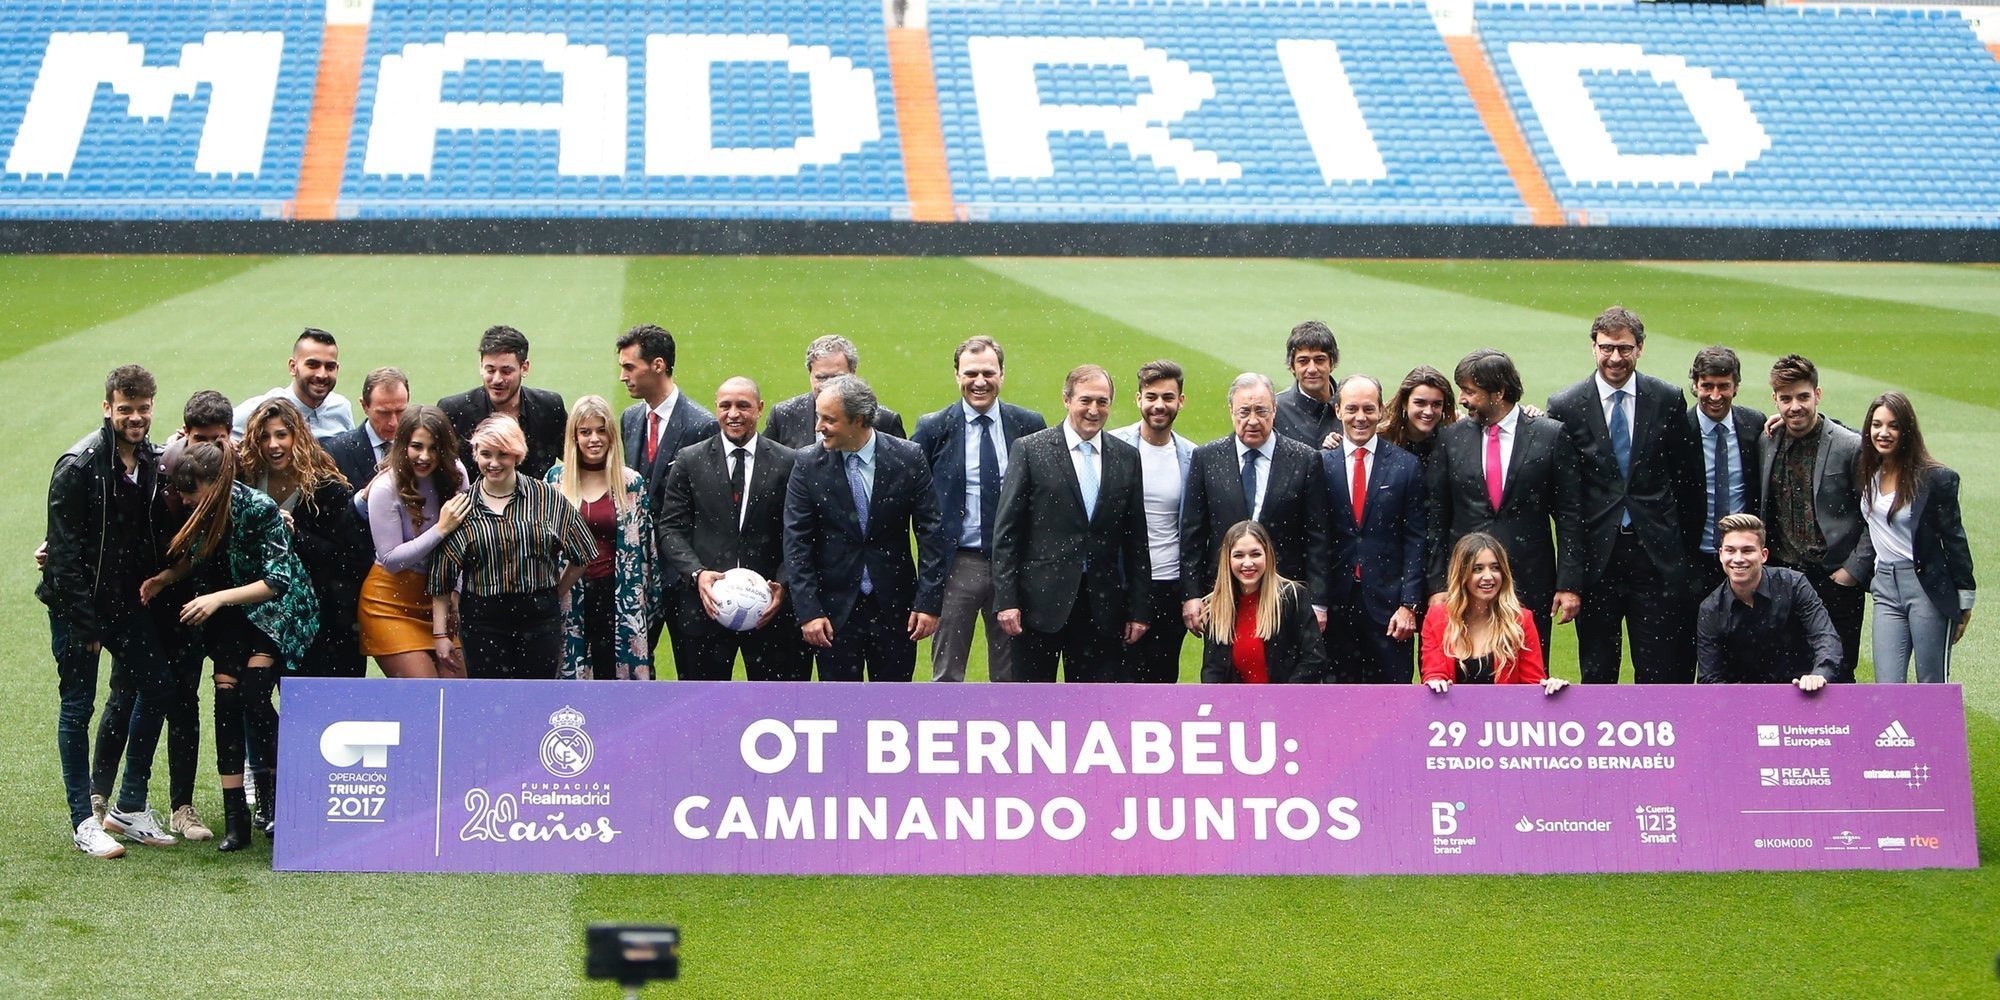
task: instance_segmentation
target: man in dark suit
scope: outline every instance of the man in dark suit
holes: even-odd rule
[[[1330,646],[1334,682],[1409,684],[1412,679],[1412,640],[1417,628],[1416,613],[1425,597],[1424,541],[1427,511],[1422,462],[1378,434],[1384,402],[1380,382],[1367,375],[1350,375],[1339,384],[1337,409],[1344,429],[1339,447],[1320,452],[1321,467],[1328,489],[1333,553],[1329,618],[1342,641]]]
[[[1767,415],[1736,403],[1741,377],[1740,359],[1732,349],[1719,345],[1703,349],[1695,356],[1689,374],[1698,405],[1688,413],[1689,425],[1701,449],[1704,474],[1701,486],[1704,493],[1701,542],[1693,559],[1701,595],[1708,595],[1727,580],[1718,555],[1718,521],[1729,514],[1754,512],[1760,509],[1760,444]]]
[[[516,418],[526,438],[529,450],[517,468],[519,474],[540,480],[561,457],[568,413],[560,394],[522,385],[529,368],[529,340],[518,330],[501,324],[484,331],[479,346],[482,386],[439,400],[438,407],[444,411],[460,443],[460,460],[467,470],[475,470],[470,441],[473,430],[485,419],[499,412]]]
[[[662,556],[679,584],[674,635],[688,655],[675,661],[679,679],[728,680],[740,651],[749,680],[808,680],[784,585],[789,576],[782,550],[785,493],[797,452],[776,442],[760,439],[756,431],[764,406],[758,386],[749,378],[735,377],[722,383],[715,398],[720,432],[681,450],[668,475],[658,522]],[[738,633],[715,622],[712,588],[726,570],[742,566],[761,574],[771,586],[773,603],[753,630]]]
[[[407,376],[397,367],[382,367],[369,372],[363,383],[360,399],[365,421],[355,429],[326,439],[323,444],[339,470],[357,494],[369,484],[380,464],[386,459],[402,415],[409,402],[409,386]]]
[[[1317,451],[1328,438],[1341,433],[1341,425],[1335,409],[1332,374],[1339,361],[1339,351],[1333,332],[1322,321],[1310,320],[1296,326],[1289,335],[1286,347],[1286,366],[1296,379],[1293,387],[1275,395],[1275,430],[1280,435],[1300,442]]]
[[[1069,682],[1104,682],[1118,679],[1124,646],[1137,642],[1147,629],[1151,572],[1139,453],[1135,447],[1102,432],[1112,400],[1112,377],[1101,367],[1086,364],[1070,371],[1063,386],[1067,417],[1061,425],[1026,436],[1013,446],[1007,479],[999,500],[993,546],[993,578],[1000,627],[1017,639],[1014,681],[1055,682],[1059,660]]]
[[[634,402],[620,414],[620,431],[625,464],[645,477],[652,511],[664,510],[664,488],[677,455],[685,448],[715,435],[718,426],[714,416],[680,391],[674,377],[677,348],[671,333],[653,323],[634,326],[616,340],[620,378]],[[685,578],[668,573],[665,608],[678,608]],[[660,632],[677,616],[670,611],[649,625],[649,643],[655,647],[656,673]],[[679,672],[684,655],[678,632],[668,627],[669,643]],[[664,562],[667,558],[662,520],[655,519],[655,551]]]
[[[821,336],[812,341],[805,353],[811,388],[806,392],[773,404],[763,432],[764,436],[796,450],[814,442],[816,438],[816,414],[813,401],[819,387],[831,378],[858,373],[858,352],[852,341],[843,336],[829,334]],[[873,428],[879,432],[898,438],[906,437],[903,420],[895,410],[878,406]]]
[[[1865,531],[1855,470],[1863,442],[1860,434],[1817,412],[1821,396],[1815,364],[1795,353],[1779,359],[1771,368],[1770,385],[1782,427],[1762,439],[1760,450],[1761,518],[1767,528],[1772,565],[1802,572],[1825,607],[1841,640],[1842,656],[1837,682],[1852,683],[1857,660],[1866,585],[1865,558],[1857,558],[1858,543]]]
[[[1268,377],[1246,372],[1233,381],[1227,397],[1234,433],[1198,447],[1192,457],[1183,499],[1181,549],[1184,626],[1199,633],[1202,601],[1215,584],[1221,536],[1236,523],[1250,518],[1259,521],[1271,535],[1280,575],[1305,583],[1321,625],[1324,629],[1332,566],[1326,487],[1316,448],[1275,433],[1275,393]]]
[[[1443,602],[1452,548],[1466,533],[1484,532],[1498,537],[1507,553],[1521,603],[1534,613],[1546,662],[1553,624],[1573,621],[1580,605],[1581,547],[1576,456],[1561,423],[1548,416],[1530,417],[1519,406],[1523,383],[1510,356],[1484,348],[1461,359],[1453,375],[1469,418],[1442,428],[1426,477],[1428,578],[1431,605]]]
[[[932,680],[963,682],[976,623],[984,615],[989,680],[1011,681],[1013,641],[997,624],[991,568],[992,541],[997,508],[1008,467],[1010,449],[1018,439],[1047,428],[1043,415],[998,399],[1004,380],[1004,350],[989,336],[974,336],[954,349],[954,369],[962,400],[921,418],[912,440],[924,450],[948,542],[943,609],[931,648]]]
[[[876,402],[873,390],[857,376],[841,376],[824,384],[815,400],[820,441],[800,451],[787,489],[783,549],[790,570],[793,605],[804,641],[814,646],[822,681],[910,681],[913,675],[917,642],[933,634],[941,605],[945,557],[948,546],[922,451],[913,443],[876,432],[872,426]],[[919,555],[914,565],[909,552],[913,532]]]
[[[1697,582],[1688,560],[1700,543],[1701,459],[1688,425],[1684,396],[1677,386],[1637,371],[1646,336],[1640,316],[1615,305],[1594,319],[1590,333],[1596,369],[1592,376],[1549,397],[1548,416],[1562,423],[1577,456],[1581,526],[1582,603],[1576,622],[1582,680],[1586,683],[1617,683],[1623,657],[1621,628],[1630,630],[1634,679],[1637,683],[1693,683],[1693,631],[1687,608]]]

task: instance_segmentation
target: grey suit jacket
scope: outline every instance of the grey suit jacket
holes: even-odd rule
[[[1856,549],[1866,529],[1860,509],[1860,496],[1855,474],[1863,441],[1861,434],[1821,414],[1822,428],[1815,464],[1814,518],[1828,546],[1823,570],[1828,573],[1845,567],[1865,588],[1870,567],[1865,558],[1857,558]],[[1760,444],[1760,516],[1772,536],[1777,532],[1773,475],[1780,437],[1785,432],[1781,426],[1776,433],[1765,435]]]

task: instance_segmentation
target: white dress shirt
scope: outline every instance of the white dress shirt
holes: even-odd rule
[[[740,447],[746,449],[743,463],[744,473],[744,491],[738,506],[738,526],[740,531],[745,518],[750,497],[750,485],[753,480],[759,440],[761,435],[753,433],[746,442],[740,445],[734,444],[718,432],[723,449],[725,479],[729,476],[734,464],[734,451]]]

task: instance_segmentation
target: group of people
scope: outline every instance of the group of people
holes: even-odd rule
[[[479,341],[481,386],[424,406],[396,367],[368,372],[355,410],[337,391],[340,352],[332,334],[309,328],[294,342],[288,383],[235,406],[212,389],[194,393],[164,449],[151,444],[154,377],[132,364],[106,378],[103,425],[60,457],[51,481],[42,586],[62,693],[57,736],[77,848],[91,855],[212,835],[192,806],[202,660],[211,660],[226,852],[273,828],[277,678],[290,675],[361,677],[371,656],[388,677],[650,679],[667,659],[681,680],[728,680],[739,657],[750,680],[911,680],[926,637],[933,681],[962,681],[980,620],[993,681],[1174,682],[1186,636],[1201,641],[1204,682],[1411,683],[1413,669],[1436,692],[1464,682],[1565,685],[1545,668],[1552,627],[1575,621],[1584,683],[1616,683],[1628,632],[1636,682],[1793,682],[1806,691],[1854,678],[1866,588],[1876,596],[1876,680],[1943,681],[1974,604],[1974,580],[1954,474],[1929,456],[1908,397],[1890,391],[1871,402],[1858,432],[1820,413],[1817,369],[1795,354],[1770,369],[1774,418],[1737,404],[1742,367],[1728,347],[1703,349],[1689,368],[1695,408],[1675,384],[1638,372],[1646,335],[1639,316],[1614,306],[1590,324],[1592,374],[1533,408],[1511,357],[1475,350],[1446,375],[1420,366],[1391,390],[1366,373],[1336,378],[1338,342],[1322,322],[1300,323],[1285,343],[1291,387],[1245,372],[1226,388],[1231,434],[1199,446],[1174,430],[1187,395],[1183,369],[1164,359],[1138,368],[1135,423],[1109,429],[1116,380],[1096,364],[1068,372],[1058,422],[1002,399],[1006,354],[991,336],[969,337],[951,355],[960,399],[914,423],[878,402],[848,338],[822,335],[806,348],[807,391],[769,406],[752,378],[727,378],[706,409],[677,384],[675,338],[657,325],[637,325],[615,341],[629,407],[528,387],[529,340],[499,325]],[[718,582],[737,567],[756,571],[771,594],[762,616],[742,631],[718,622]],[[164,729],[172,782],[167,829],[147,804],[152,758]],[[114,662],[93,759],[89,736],[100,651]]]

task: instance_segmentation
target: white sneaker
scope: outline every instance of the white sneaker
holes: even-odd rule
[[[205,841],[213,838],[213,832],[202,821],[191,803],[175,809],[170,818],[170,828],[173,833],[188,841]]]
[[[105,796],[93,793],[90,797],[92,816],[101,824],[107,810],[107,805]]]
[[[107,833],[99,820],[95,817],[90,817],[78,824],[74,833],[73,842],[77,849],[93,857],[106,859],[121,857],[125,852],[125,848],[119,844]]]
[[[114,807],[107,810],[103,826],[110,832],[120,834],[130,840],[151,846],[171,846],[178,842],[175,837],[161,829],[151,808],[144,808],[135,812],[124,812]]]

